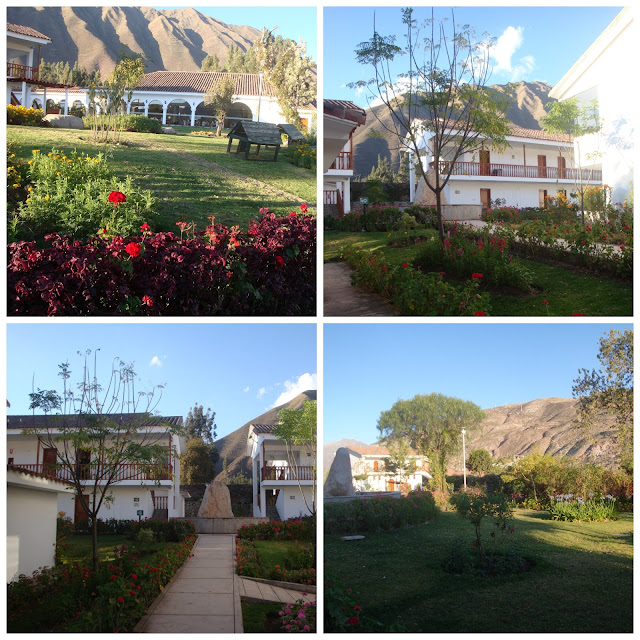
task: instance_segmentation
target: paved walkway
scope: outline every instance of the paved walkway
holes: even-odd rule
[[[349,266],[341,262],[330,262],[324,264],[324,316],[338,316],[343,317],[347,316],[362,317],[387,316],[395,316],[399,314],[394,307],[379,295],[361,290],[351,285],[351,275],[352,271]]]
[[[243,633],[239,584],[234,568],[235,534],[199,534],[191,556],[151,606],[146,616],[136,626],[135,631],[141,633]]]
[[[239,588],[240,596],[249,600],[260,601],[265,601],[279,603],[293,603],[300,599],[306,602],[312,602],[316,601],[316,593],[311,593],[290,588],[286,588],[276,585],[271,582],[263,582],[246,578],[240,578],[239,583]]]

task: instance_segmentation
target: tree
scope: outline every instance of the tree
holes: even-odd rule
[[[532,453],[516,461],[509,470],[501,475],[501,479],[505,482],[511,482],[515,480],[523,484],[524,493],[531,494],[536,502],[545,494],[552,493],[562,484],[562,471],[564,464],[559,458],[546,454]]]
[[[593,174],[593,169],[587,172],[582,169],[582,157],[580,146],[582,137],[600,132],[602,128],[599,117],[598,104],[597,100],[593,100],[586,104],[581,104],[578,98],[574,97],[564,101],[553,103],[547,115],[540,119],[544,130],[550,134],[554,134],[566,142],[565,150],[571,160],[576,192],[580,199],[580,207],[582,214],[582,222],[585,223],[584,199],[586,190]],[[600,154],[595,152],[586,156],[592,158]],[[565,136],[571,136],[568,141]],[[575,154],[573,146],[575,142]]]
[[[186,433],[187,439],[200,438],[204,443],[213,444],[217,436],[215,420],[215,414],[209,407],[204,414],[203,406],[196,403],[189,411],[184,426]]]
[[[220,72],[220,61],[217,55],[213,54],[214,55],[207,55],[204,59],[201,64],[201,71],[206,72]]]
[[[487,88],[491,68],[489,62],[491,40],[477,40],[474,29],[468,25],[455,25],[453,10],[450,24],[436,20],[432,9],[431,18],[422,22],[427,34],[423,37],[418,21],[413,16],[414,8],[402,9],[403,23],[406,28],[406,43],[404,47],[395,45],[395,36],[380,35],[376,30],[375,21],[371,40],[359,44],[356,52],[358,63],[373,66],[374,76],[371,80],[351,83],[352,88],[365,89],[384,106],[383,112],[392,117],[384,122],[378,110],[372,110],[383,130],[383,135],[388,135],[398,143],[398,147],[412,152],[419,159],[424,149],[422,142],[426,132],[430,133],[428,153],[432,156],[434,172],[429,176],[421,161],[416,163],[420,176],[435,196],[439,234],[442,244],[445,240],[442,218],[442,193],[454,170],[457,161],[465,154],[474,154],[486,148],[504,149],[509,131],[505,116],[509,103],[507,96]],[[390,66],[396,58],[407,55],[410,69],[395,79]]]
[[[629,473],[633,473],[633,330],[627,329],[623,333],[613,329],[600,339],[598,358],[602,368],[598,370],[579,369],[579,378],[574,379],[573,396],[580,399],[580,419],[579,426],[586,429],[590,428],[598,414],[604,411],[615,417],[616,437],[622,468]]]
[[[235,90],[235,82],[232,78],[227,76],[219,81],[211,87],[204,97],[204,104],[212,108],[217,121],[217,135],[221,136],[225,118],[233,103],[233,97]]]
[[[408,477],[415,468],[415,461],[410,457],[413,453],[409,444],[406,440],[400,440],[392,439],[386,443],[390,455],[387,461],[387,470],[399,476],[401,482],[406,482]]]
[[[214,476],[214,463],[211,457],[211,445],[207,445],[201,438],[195,438],[187,441],[187,449],[185,454],[181,456],[180,460],[181,464],[181,482],[186,485],[203,483],[207,484],[211,482]]]
[[[490,473],[493,467],[493,459],[489,451],[485,449],[476,449],[471,452],[466,463],[468,469],[479,474],[485,474]]]
[[[404,441],[420,454],[429,458],[434,483],[438,490],[446,491],[446,473],[448,464],[452,457],[462,450],[461,428],[465,428],[469,434],[477,431],[480,427],[485,415],[479,407],[473,403],[435,393],[427,395],[417,395],[410,400],[400,400],[394,404],[390,410],[382,412],[378,421],[381,440],[389,444],[398,441]]]
[[[91,351],[84,353],[83,375],[74,390],[69,381],[73,374],[67,361],[59,366],[59,375],[63,381],[63,393],[39,389],[30,394],[30,409],[43,411],[45,415],[40,426],[24,430],[25,434],[35,435],[42,447],[56,450],[57,464],[71,482],[78,501],[91,522],[93,569],[98,568],[97,519],[102,505],[113,500],[111,487],[119,482],[136,477],[141,469],[151,478],[162,460],[162,475],[167,474],[166,463],[167,451],[166,434],[182,435],[182,426],[168,425],[162,433],[149,428],[151,413],[161,400],[160,385],[150,391],[140,392],[136,389],[134,365],[115,359],[107,386],[103,387],[97,379],[97,352],[94,356],[93,373],[89,362]],[[154,426],[163,424],[154,420]]]
[[[373,180],[383,182],[394,182],[395,178],[395,175],[392,171],[390,161],[387,157],[382,157],[381,154],[378,154],[377,164],[373,167],[367,178],[368,181]]]
[[[285,442],[289,464],[297,481],[299,489],[306,507],[312,515],[315,523],[316,513],[317,441],[317,401],[305,401],[300,409],[296,410],[290,409],[282,409],[279,414],[279,422],[273,433],[279,439]],[[303,453],[307,460],[311,461],[312,471],[312,497],[310,502],[302,487],[299,471],[299,453]]]

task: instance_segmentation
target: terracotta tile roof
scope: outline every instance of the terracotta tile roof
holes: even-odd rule
[[[14,33],[31,37],[39,38],[47,40],[51,42],[51,38],[39,32],[32,28],[7,22],[7,31]]]
[[[260,74],[234,73],[210,72],[157,71],[156,71],[145,75],[135,89],[140,90],[170,92],[197,93],[206,93],[210,87],[225,78],[230,77],[235,81],[236,85],[235,95],[260,96]],[[262,84],[262,95],[266,97],[275,97],[275,93],[271,85],[263,77]]]
[[[566,142],[571,142],[572,138],[570,135],[562,134],[558,134],[558,135],[546,133],[544,130],[528,129],[520,127],[510,121],[508,124],[512,136],[543,140],[548,140]]]
[[[87,421],[84,417],[77,415],[54,415],[50,416],[38,415],[7,415],[7,428],[10,430],[18,430],[47,426],[51,428],[56,428],[64,425],[77,427],[86,426]],[[141,426],[178,426],[182,425],[183,419],[181,416],[151,416]],[[118,421],[122,424],[131,423],[135,417],[141,415],[129,413],[127,414],[105,414],[105,417]]]
[[[324,99],[324,114],[352,121],[358,124],[364,124],[366,121],[366,111],[353,102],[338,100]]]
[[[37,472],[30,470],[22,468],[19,464],[15,465],[7,464],[7,471],[12,471],[38,478],[43,478],[63,484],[68,485],[74,485],[71,481],[61,478],[57,477],[53,477],[46,473]]]

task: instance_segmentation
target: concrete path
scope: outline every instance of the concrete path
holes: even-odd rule
[[[379,295],[361,290],[351,285],[351,275],[352,271],[349,266],[341,262],[330,262],[324,264],[324,316],[357,317],[394,316],[399,315],[394,307]]]
[[[265,601],[277,603],[294,603],[300,599],[306,602],[312,602],[316,601],[316,593],[310,593],[304,590],[283,587],[269,582],[264,582],[247,578],[239,578],[239,588],[240,596],[248,600],[259,601]]]
[[[147,615],[136,625],[135,632],[144,633],[243,633],[240,595],[234,560],[235,550],[235,534],[200,534],[192,551],[193,557],[189,558],[149,609]]]

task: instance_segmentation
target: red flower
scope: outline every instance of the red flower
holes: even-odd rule
[[[126,201],[126,196],[122,193],[118,191],[112,191],[108,197],[108,201],[112,203],[116,206],[121,203]]]
[[[117,600],[119,603],[123,603],[124,602],[124,598],[122,596],[118,596]]]
[[[151,228],[149,224],[145,222],[142,226],[141,224],[140,230],[144,233],[146,232],[150,232]]]
[[[135,591],[131,590],[129,592],[130,595],[135,595]]]
[[[146,306],[152,307],[153,305],[153,301],[151,297],[147,295],[144,295],[142,299],[142,303],[148,305]],[[133,573],[132,577],[134,580],[138,577],[134,574]]]
[[[545,300],[545,301],[542,302],[543,305],[548,305],[549,303],[549,302]]]
[[[350,625],[356,625],[360,624],[360,621],[358,617],[351,617],[346,620],[346,623]]]
[[[133,242],[131,242],[125,247],[125,251],[133,258],[137,257],[140,254],[141,250],[141,245],[137,243]]]
[[[486,316],[486,313],[482,311],[477,311],[472,315],[477,316]]]
[[[188,225],[188,223],[184,222],[176,222],[176,225],[179,226],[180,230],[183,231],[185,230]]]
[[[409,267],[408,266],[408,265],[407,263],[403,263],[402,267],[405,268]]]
[[[284,259],[280,256],[275,256],[276,263],[280,266],[284,265]]]
[[[111,578],[113,579],[117,579],[117,576],[116,575],[112,575]]]
[[[295,217],[297,217],[297,216],[296,212],[292,212],[288,214],[289,219],[290,218]]]
[[[575,313],[570,315],[574,316],[584,316],[584,314],[578,313]]]
[[[137,580],[137,576],[136,574],[132,574],[131,577],[133,580]]]
[[[308,204],[304,203],[300,205],[300,209],[303,213],[307,213],[307,205]]]
[[[473,278],[471,279],[479,279],[483,278],[483,274],[479,273],[473,273],[471,277]]]

